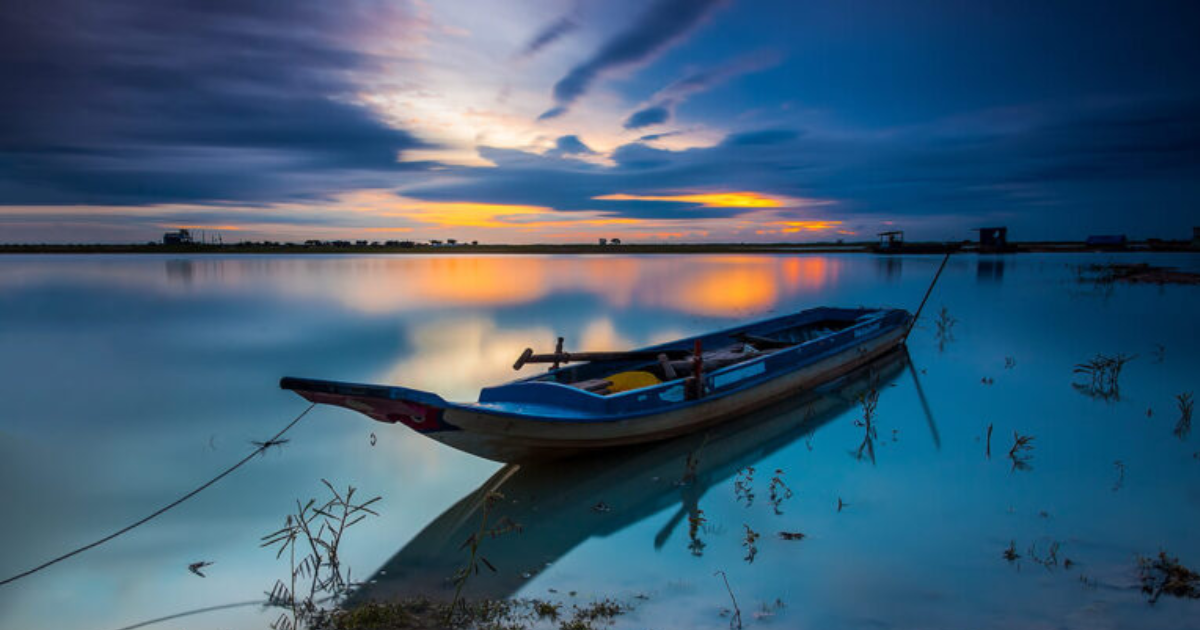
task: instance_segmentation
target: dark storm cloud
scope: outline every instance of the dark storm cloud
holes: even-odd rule
[[[346,100],[355,90],[348,77],[369,67],[373,60],[354,51],[349,41],[367,26],[361,12],[314,0],[283,3],[263,0],[201,2],[124,0],[91,3],[84,0],[49,0],[0,14],[0,81],[5,97],[0,100],[0,200],[7,204],[136,204],[170,202],[257,203],[323,197],[344,189],[386,183],[403,167],[395,162],[400,151],[422,146],[413,136],[380,123],[370,112]]]
[[[545,119],[560,116],[581,96],[587,91],[598,76],[608,70],[634,64],[649,58],[684,36],[704,20],[716,6],[723,4],[726,0],[658,0],[631,25],[607,41],[587,60],[575,66],[554,85],[553,94],[556,105],[539,117]]]

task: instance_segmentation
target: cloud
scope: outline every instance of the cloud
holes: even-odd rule
[[[645,127],[664,123],[670,120],[671,116],[671,112],[665,104],[659,104],[642,109],[630,115],[623,125],[625,129],[637,129]]]
[[[732,79],[749,73],[763,70],[782,62],[782,56],[773,52],[759,52],[740,57],[724,64],[694,72],[668,85],[653,96],[650,100],[651,104],[644,107],[628,117],[624,124],[625,129],[636,129],[667,122],[671,119],[675,108],[693,95],[710,90]]]
[[[573,103],[587,91],[595,80],[606,71],[635,64],[647,60],[682,38],[703,21],[718,6],[726,0],[656,0],[654,4],[631,25],[608,40],[587,60],[575,66],[554,85],[553,94],[556,105],[541,116],[540,119],[554,118],[565,113]]]
[[[359,12],[313,0],[284,3],[261,0],[217,4],[116,0],[96,5],[85,0],[46,0],[0,18],[0,39],[12,44],[0,67],[5,98],[0,100],[0,199],[9,204],[141,204],[167,202],[262,203],[293,198],[320,198],[342,190],[394,181],[398,172],[421,166],[396,164],[400,152],[426,145],[410,134],[383,124],[370,111],[354,103],[353,74],[371,69],[375,57],[356,51],[357,39],[381,20],[406,29],[404,15],[373,13],[371,22]]]
[[[971,236],[962,231],[981,220],[999,220],[1031,238],[1058,238],[1090,229],[1127,231],[1129,207],[1139,208],[1139,230],[1178,229],[1195,195],[1200,194],[1200,102],[1134,102],[1053,107],[1040,105],[1001,114],[987,111],[884,132],[840,129],[835,135],[818,129],[772,128],[735,131],[713,146],[671,151],[637,141],[616,148],[606,166],[517,151],[480,150],[501,167],[465,173],[451,184],[432,184],[405,190],[411,197],[538,205],[566,212],[600,210],[622,217],[648,219],[729,218],[747,216],[744,209],[680,202],[691,194],[724,190],[753,191],[775,198],[827,201],[819,217],[811,215],[811,203],[779,208],[772,221],[839,220],[867,231],[884,220],[941,229],[930,238]],[[624,198],[595,199],[618,193]]]
[[[594,155],[596,152],[589,147],[576,135],[567,135],[558,138],[556,142],[556,148],[552,151],[556,155]]]
[[[730,134],[722,141],[722,145],[731,147],[742,146],[752,146],[773,145],[791,142],[802,135],[797,131],[789,129],[770,129]]]
[[[669,132],[650,134],[644,135],[638,138],[638,142],[653,142],[664,138],[677,136],[686,132],[681,131],[673,131]]]
[[[527,57],[534,55],[542,49],[579,27],[578,21],[572,16],[567,15],[547,25],[532,38],[523,49],[520,56]]]

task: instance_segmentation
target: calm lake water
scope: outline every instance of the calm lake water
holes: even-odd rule
[[[351,529],[342,553],[357,577],[372,576],[371,594],[448,593],[447,578],[467,560],[458,545],[478,520],[479,489],[498,486],[507,498],[499,509],[523,525],[523,532],[486,541],[482,550],[499,571],[472,579],[474,594],[539,597],[580,603],[611,596],[637,606],[616,625],[631,628],[728,627],[729,596],[715,571],[725,571],[749,627],[1044,628],[1200,628],[1200,602],[1164,598],[1152,607],[1138,590],[1137,557],[1165,550],[1200,568],[1200,434],[1176,436],[1176,394],[1200,391],[1200,287],[1096,286],[1078,283],[1072,265],[1115,259],[1200,268],[1197,255],[959,256],[952,259],[909,343],[911,359],[879,366],[874,460],[857,454],[864,436],[856,397],[871,381],[856,380],[693,438],[597,459],[518,469],[475,458],[343,409],[318,407],[288,434],[289,440],[159,519],[94,550],[0,589],[0,629],[120,628],[197,609],[259,600],[287,570],[258,539],[279,527],[297,499],[324,496],[320,479],[382,497],[380,516]],[[160,507],[244,456],[308,405],[276,384],[283,375],[401,384],[471,400],[481,387],[513,378],[511,364],[526,346],[548,351],[559,334],[571,349],[626,349],[819,305],[916,307],[941,258],[865,256],[168,256],[0,256],[0,580],[104,535]],[[1072,367],[1098,353],[1137,355],[1121,374],[1119,400],[1092,397],[1073,387]],[[278,614],[249,604],[160,622],[154,628],[265,628]],[[1027,467],[1013,469],[1013,432],[1034,436]],[[794,494],[774,508],[769,501],[770,479],[778,474]],[[934,322],[942,307],[955,321],[951,339],[939,339]],[[749,503],[735,488],[738,470],[754,467]],[[742,542],[747,527],[761,534],[752,563]],[[689,454],[699,461],[693,483],[681,484]],[[187,571],[197,561],[211,561],[204,579]],[[780,531],[805,533],[803,541],[782,540]],[[1020,559],[1003,558],[1011,542]],[[689,519],[704,517],[689,537]]]

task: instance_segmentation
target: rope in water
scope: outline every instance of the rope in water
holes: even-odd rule
[[[270,447],[276,445],[279,439],[311,411],[317,404],[313,403],[286,426],[267,441],[260,443],[258,447],[248,455],[210,480],[149,515],[111,534],[91,543],[75,549],[28,570],[0,581],[0,587],[38,572],[62,561],[98,546],[118,537],[140,526],[179,505],[209,487],[236,470]]]

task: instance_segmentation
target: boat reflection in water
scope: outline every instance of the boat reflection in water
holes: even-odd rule
[[[904,371],[907,356],[903,346],[860,369],[810,392],[699,433],[664,442],[612,451],[600,455],[540,464],[508,464],[427,526],[368,580],[352,601],[397,599],[417,595],[448,600],[454,593],[453,574],[468,562],[463,542],[480,529],[486,495],[494,491],[503,494],[488,514],[489,527],[507,517],[522,528],[484,541],[480,551],[496,569],[471,575],[463,591],[469,598],[504,598],[512,596],[535,575],[593,536],[607,536],[675,505],[679,507],[652,543],[659,549],[679,526],[687,530],[687,517],[698,512],[700,499],[710,489],[857,406],[857,396],[873,387],[883,387]]]

